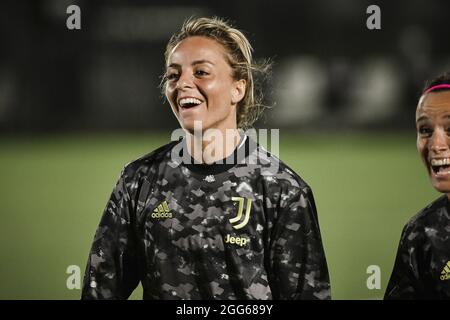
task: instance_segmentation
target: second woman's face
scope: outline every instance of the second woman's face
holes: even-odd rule
[[[192,132],[195,120],[201,123],[202,130],[213,128],[221,129],[236,128],[236,105],[243,97],[245,93],[245,80],[236,81],[232,77],[232,70],[226,59],[226,53],[224,47],[214,40],[204,37],[195,36],[184,39],[173,49],[168,58],[166,74],[167,80],[165,93],[175,115],[183,128]]]
[[[450,195],[450,91],[429,93],[425,95],[420,99],[416,114],[417,138],[417,147],[423,161],[427,168],[433,187],[439,191]]]

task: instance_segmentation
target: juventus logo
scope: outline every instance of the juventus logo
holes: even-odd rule
[[[236,223],[242,220],[240,223],[233,225],[234,230],[235,229],[239,229],[243,228],[247,224],[249,220],[252,202],[252,200],[247,198],[239,197],[231,197],[232,201],[234,201],[238,202],[238,209],[237,216],[231,219],[229,219],[230,223],[232,224]],[[243,221],[242,219],[244,208],[244,204],[246,200],[246,206],[245,215],[243,219]]]

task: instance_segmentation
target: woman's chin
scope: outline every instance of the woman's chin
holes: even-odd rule
[[[442,182],[444,181],[432,181],[432,184],[433,186],[438,192],[443,193],[450,194],[450,182],[448,181]]]
[[[179,121],[182,128],[192,133],[195,131],[204,131],[205,129],[203,125],[204,123],[202,120],[198,119],[184,119]]]

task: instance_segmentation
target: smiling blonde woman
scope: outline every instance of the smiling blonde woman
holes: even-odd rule
[[[87,264],[82,295],[82,299],[126,299],[141,281],[145,299],[330,299],[330,287],[327,267],[313,195],[308,185],[287,166],[239,130],[249,128],[261,112],[261,97],[256,89],[254,73],[265,69],[253,63],[251,47],[244,34],[219,18],[199,18],[186,21],[180,32],[170,38],[165,55],[166,69],[162,87],[172,110],[186,134],[184,138],[172,142],[129,164],[125,167],[107,205],[95,236]],[[200,126],[203,132],[212,129],[226,137],[210,143],[203,134],[196,135],[196,126]],[[173,156],[173,150],[181,145],[185,156],[187,162]],[[206,157],[203,150],[212,148]],[[195,153],[195,145],[203,152]],[[248,159],[263,159],[253,163]]]

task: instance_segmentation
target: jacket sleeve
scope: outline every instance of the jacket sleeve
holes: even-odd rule
[[[420,299],[425,298],[424,294],[425,290],[424,281],[424,276],[421,271],[422,265],[420,262],[422,259],[421,245],[422,233],[408,225],[406,225],[403,229],[397,252],[394,266],[384,297],[385,300],[403,299]]]
[[[88,259],[84,279],[82,291],[82,299],[127,299],[139,283],[136,250],[136,242],[133,231],[131,217],[132,208],[130,196],[125,181],[126,177],[123,172],[115,187],[107,204],[95,235]]]
[[[290,191],[280,202],[280,209],[271,236],[269,281],[274,299],[331,299],[329,275],[324,251],[321,238],[316,209],[312,191],[306,187],[295,192]]]

